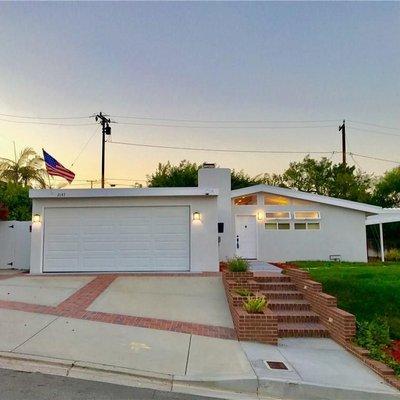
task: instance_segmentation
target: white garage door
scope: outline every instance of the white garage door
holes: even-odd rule
[[[190,238],[189,225],[189,207],[135,207],[49,208],[45,209],[43,272],[78,272],[101,271],[186,271],[190,269],[189,260],[190,256],[189,245]]]

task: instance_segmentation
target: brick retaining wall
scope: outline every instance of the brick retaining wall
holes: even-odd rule
[[[227,299],[238,339],[241,340],[257,341],[262,343],[277,344],[278,340],[278,320],[272,311],[265,307],[264,313],[254,314],[248,313],[243,307],[243,298],[234,292],[238,288],[257,289],[257,284],[253,279],[253,273],[249,272],[241,273],[223,272],[222,277]]]

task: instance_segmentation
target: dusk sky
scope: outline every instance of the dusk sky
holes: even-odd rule
[[[304,151],[304,154],[218,153],[127,146],[107,143],[107,182],[127,185],[146,178],[161,162],[182,160],[215,162],[221,166],[244,170],[252,175],[267,172],[282,172],[291,161],[302,159],[309,152],[340,151],[341,141],[338,126],[345,117],[347,123],[348,151],[400,162],[400,6],[399,2],[315,3],[116,3],[0,3],[0,156],[13,158],[13,140],[18,150],[29,145],[39,151],[43,147],[63,164],[77,173],[75,185],[84,185],[85,179],[100,179],[101,134],[91,115],[100,111],[109,114],[114,121],[112,140],[145,144],[185,147],[252,150]],[[380,174],[397,164],[355,157],[360,166],[368,172]],[[20,117],[87,117],[79,119],[33,119]],[[325,154],[337,162],[341,159],[339,154]],[[147,119],[121,118],[125,116],[142,117]]]

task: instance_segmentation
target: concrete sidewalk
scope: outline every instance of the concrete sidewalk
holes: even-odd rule
[[[281,341],[278,347],[174,332],[127,326],[9,310],[0,310],[0,348],[2,352],[0,359],[0,367],[13,368],[16,362],[13,358],[31,359],[43,366],[49,361],[55,361],[59,368],[49,368],[59,374],[97,380],[111,380],[116,383],[135,385],[157,384],[170,390],[184,391],[190,388],[198,388],[246,393],[246,396],[263,395],[277,398],[298,399],[400,399],[398,392],[381,381],[379,377],[329,339],[294,339]],[[289,371],[270,371],[262,360],[285,361]]]

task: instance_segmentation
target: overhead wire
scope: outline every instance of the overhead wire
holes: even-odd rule
[[[15,118],[28,119],[36,119],[55,120],[62,120],[81,119],[85,119],[93,117],[95,115],[85,116],[81,116],[57,117],[51,116],[53,117],[33,116],[18,115],[6,114],[0,113],[0,116],[11,117]]]
[[[400,131],[400,128],[386,126],[384,125],[377,124],[366,122],[349,119],[347,119],[347,121],[352,122],[358,124],[373,126],[382,128],[387,129],[391,129]]]
[[[9,122],[7,123],[27,124],[47,125],[60,126],[92,126],[96,124],[94,123],[70,123],[54,122],[50,122],[30,121],[19,121],[0,118],[0,121]]]
[[[130,142],[114,141],[113,140],[112,144],[124,145],[140,147],[158,148],[180,150],[196,151],[217,152],[240,153],[250,153],[273,154],[331,154],[333,151],[293,151],[287,150],[283,151],[273,150],[254,150],[256,149],[249,150],[241,149],[237,149],[205,148],[187,147],[163,145],[147,144]]]
[[[210,120],[188,119],[183,119],[161,118],[156,117],[142,116],[112,115],[113,118],[131,119],[144,120],[158,121],[173,122],[178,122],[187,123],[185,122],[194,123],[316,123],[337,122],[341,120],[339,119],[312,120]]]

